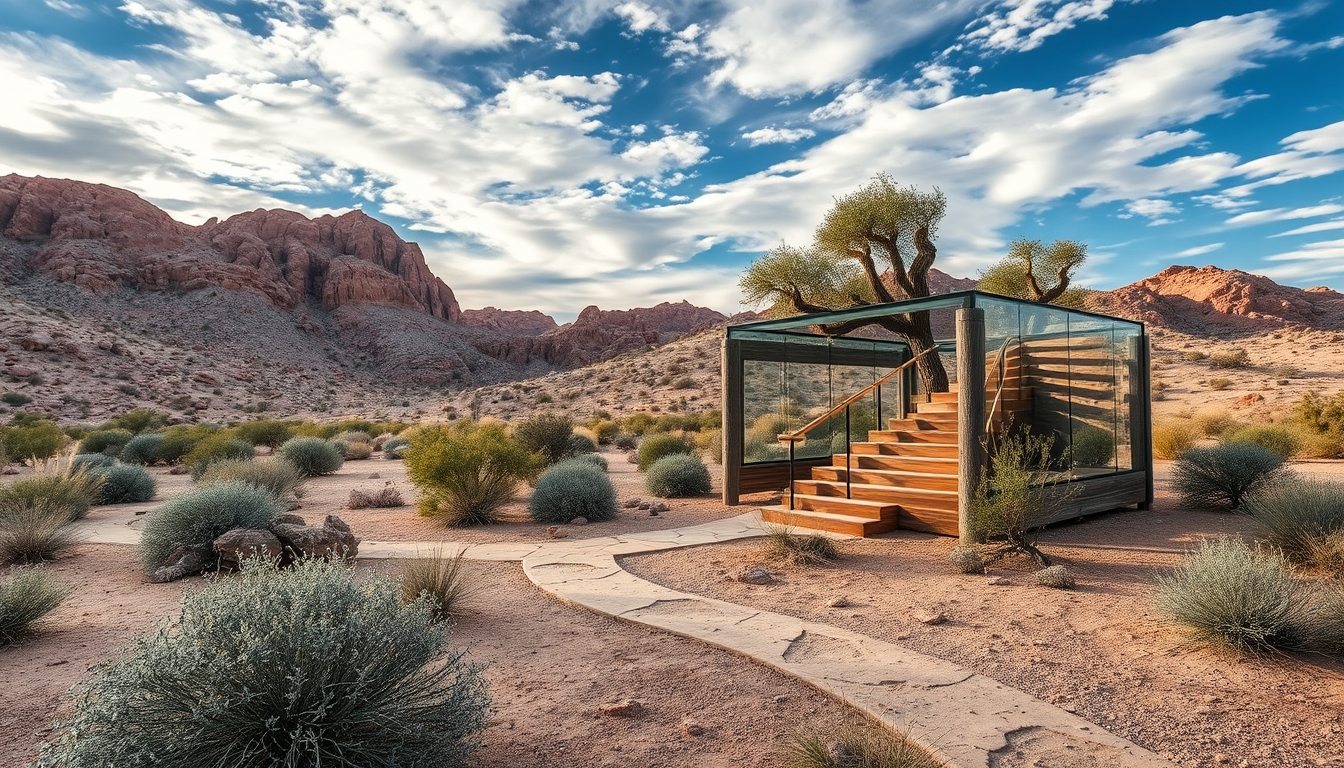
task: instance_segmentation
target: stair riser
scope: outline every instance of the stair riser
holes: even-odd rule
[[[883,470],[866,470],[854,468],[848,471],[851,482],[878,485],[886,485],[896,488],[957,491],[958,481],[957,475],[901,475],[883,474]],[[811,479],[841,483],[845,481],[847,471],[842,467],[813,467]]]
[[[923,444],[957,444],[957,432],[949,432],[937,430],[910,430],[893,427],[891,430],[869,431],[869,442],[897,443],[906,444],[910,443]]]
[[[847,499],[843,495],[820,498],[812,498],[802,495],[804,491],[800,488],[794,501],[795,510],[814,511],[844,515],[867,520],[877,520],[894,518],[896,514],[895,505],[891,504],[881,506],[861,503],[876,501],[868,499]],[[782,502],[787,508],[789,501],[787,493]]]
[[[854,456],[871,455],[946,458],[957,458],[959,454],[957,444],[877,442],[851,444],[850,451]],[[843,460],[839,465],[843,466]]]
[[[921,462],[917,458],[892,455],[863,455],[855,454],[850,457],[850,467],[856,469],[871,469],[905,471],[945,474],[957,476],[958,468],[955,460],[943,462]],[[842,454],[832,465],[843,468],[846,464]]]
[[[849,488],[850,496],[846,497],[846,487],[844,483],[830,483],[822,481],[797,481],[795,484],[797,493],[828,497],[827,501],[835,499],[871,501],[914,506],[926,509],[956,511],[958,503],[956,496],[938,495],[931,495],[925,490],[902,488],[875,488],[870,486],[854,485]],[[824,507],[825,501],[806,499],[800,496],[799,501]],[[845,514],[869,516],[857,510]],[[881,517],[879,513],[873,517]]]

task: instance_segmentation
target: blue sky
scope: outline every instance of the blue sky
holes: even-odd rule
[[[668,3],[634,0],[150,0],[99,2],[0,0],[0,82],[7,83],[0,118],[0,172],[84,179],[129,188],[190,223],[260,207],[285,207],[316,214],[360,207],[421,244],[433,269],[456,291],[464,307],[536,308],[567,320],[586,304],[620,309],[685,298],[729,313],[739,308],[736,276],[756,255],[782,241],[803,245],[831,201],[883,171],[902,183],[943,189],[949,199],[937,267],[972,277],[1018,237],[1079,239],[1091,246],[1085,282],[1102,289],[1133,282],[1174,263],[1241,268],[1296,285],[1344,286],[1344,4],[1126,0],[711,0]]]

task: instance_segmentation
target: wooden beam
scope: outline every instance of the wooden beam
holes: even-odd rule
[[[743,394],[744,390],[741,342],[727,338],[726,333],[721,348],[721,399],[724,479],[722,495],[724,505],[733,506],[739,503],[739,492],[740,474],[743,462],[743,431],[745,427],[743,409]]]
[[[986,347],[984,311],[978,308],[957,309],[956,317],[958,408],[959,481],[958,490],[958,533],[963,543],[972,543],[974,534],[971,518],[971,506],[987,463],[984,445],[982,441],[985,419],[985,387]]]

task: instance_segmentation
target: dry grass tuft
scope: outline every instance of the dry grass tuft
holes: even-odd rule
[[[803,566],[815,566],[828,565],[841,557],[832,539],[816,534],[799,535],[794,533],[791,528],[783,526],[769,526],[764,542],[765,556],[773,561]]]
[[[824,732],[809,730],[796,734],[785,750],[784,765],[788,768],[939,768],[945,765],[911,740],[907,734],[894,732],[882,726],[866,721],[853,721]]]
[[[358,489],[351,490],[347,504],[348,509],[385,508],[403,507],[405,503],[399,491],[389,481],[383,488],[375,492],[370,492]]]
[[[435,621],[450,620],[461,615],[464,608],[481,589],[463,570],[463,552],[447,557],[441,549],[404,562],[401,575],[401,591],[403,602],[411,603],[423,594],[435,602]]]

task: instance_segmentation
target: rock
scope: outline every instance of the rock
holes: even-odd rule
[[[179,545],[170,555],[162,566],[149,575],[149,581],[157,583],[163,583],[172,581],[201,572],[209,562],[209,545],[198,547],[184,547]]]
[[[546,529],[546,534],[548,538],[558,539],[567,537],[567,531],[561,526],[551,526]]]
[[[368,475],[368,479],[380,479],[380,473],[375,472]]]
[[[1232,403],[1232,407],[1247,407],[1261,403],[1265,401],[1264,395],[1258,393],[1249,393],[1235,399]]]
[[[30,351],[43,351],[52,348],[56,343],[49,334],[41,332],[34,332],[24,337],[20,342],[21,347],[25,350]]]
[[[782,704],[788,701],[790,697],[785,694],[778,694],[772,699],[775,704]]]
[[[654,507],[652,502],[643,501],[645,502],[641,502],[636,506],[640,510],[650,510]]]
[[[639,717],[644,711],[644,707],[640,702],[633,699],[624,699],[617,702],[600,705],[598,709],[601,714],[616,717],[623,717],[630,718]]]
[[[579,516],[570,521],[570,524],[573,525],[580,526],[587,525],[589,522],[587,518],[582,516]]]
[[[763,568],[757,567],[749,567],[738,574],[735,578],[738,582],[755,585],[766,585],[774,582],[774,578],[768,571]]]
[[[348,526],[336,516],[329,514],[321,527],[287,523],[272,523],[271,530],[284,546],[287,554],[292,557],[316,557],[325,559],[332,556],[348,558],[357,557],[359,540],[351,532]]]
[[[841,608],[850,606],[850,603],[845,596],[836,596],[827,601],[826,605],[831,608]]]
[[[652,517],[658,517],[660,513],[657,509],[652,509],[652,507],[649,511],[649,516]]]
[[[555,330],[558,326],[553,318],[538,311],[503,310],[491,306],[478,310],[462,310],[460,320],[465,325],[515,332],[526,335],[535,335]]]
[[[29,368],[21,366],[12,366],[5,372],[16,378],[27,378],[33,375],[34,371]]]
[[[268,559],[277,559],[283,554],[283,547],[280,541],[271,531],[264,529],[255,529],[235,528],[215,539],[212,549],[219,554],[221,564],[235,567],[244,559],[251,557],[262,557]]]
[[[942,612],[926,611],[917,611],[911,616],[918,622],[928,625],[937,625],[946,621],[946,616]]]
[[[291,514],[281,514],[274,519],[271,524],[272,529],[277,525],[283,524],[303,526],[307,524],[302,516]]]
[[[652,502],[652,504],[650,508],[651,512],[658,513],[669,511],[669,505],[661,501]]]
[[[697,722],[689,717],[684,717],[680,724],[680,728],[681,732],[688,736],[697,737],[703,735],[705,732],[704,728]]]
[[[630,509],[641,508],[642,500],[638,498],[632,498],[627,500],[623,503],[623,507]]]
[[[999,576],[995,576],[987,579],[987,583],[990,585],[999,586],[1004,586],[1011,585],[1011,581],[1005,577]]]
[[[15,467],[11,466],[6,466],[0,469],[0,474],[5,475],[15,475],[19,474],[19,470]]]
[[[183,475],[191,473],[190,467],[182,464],[178,464],[169,468],[168,474],[173,475]]]

